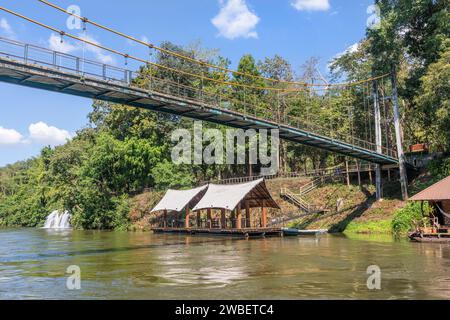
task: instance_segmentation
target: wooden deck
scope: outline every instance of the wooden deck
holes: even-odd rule
[[[278,237],[282,236],[282,228],[256,228],[234,229],[217,229],[195,228],[152,228],[151,230],[155,233],[172,233],[181,234],[200,235],[223,236],[244,237],[242,238],[255,237]]]
[[[443,243],[450,243],[450,233],[420,233],[414,232],[416,233],[411,233],[409,234],[409,238],[413,241],[418,242],[422,242]]]

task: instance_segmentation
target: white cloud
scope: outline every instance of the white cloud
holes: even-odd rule
[[[344,51],[337,54],[333,57],[327,66],[328,70],[332,69],[331,68],[331,66],[334,60],[339,58],[346,54],[350,53],[354,53],[358,51],[360,43],[358,42],[350,46]]]
[[[63,42],[61,42],[61,38],[60,36],[55,34],[56,33],[52,33],[50,36],[48,41],[50,49],[56,51],[68,54],[68,53],[72,53],[72,52],[77,50],[77,47],[66,40],[68,39],[63,39]]]
[[[0,126],[0,145],[11,145],[21,143],[23,139],[23,137],[20,133],[13,129],[6,129]]]
[[[353,53],[357,52],[359,48],[359,43],[355,43],[347,48],[346,50],[342,52],[337,54],[334,58],[338,58],[344,55],[344,54]]]
[[[15,33],[11,26],[5,18],[1,18],[0,21],[0,29],[4,35],[5,34],[8,38],[9,37],[14,39],[15,37]]]
[[[229,39],[233,39],[241,37],[246,38],[257,38],[258,34],[255,30],[256,25],[259,23],[260,19],[255,13],[250,10],[245,0],[229,0],[224,4],[223,0],[220,1],[221,6],[220,13],[210,21],[219,31],[219,35]]]
[[[65,143],[73,138],[73,137],[68,131],[54,127],[55,126],[50,126],[45,123],[41,121],[37,123],[29,125],[29,139],[36,142],[47,144],[54,146],[60,145]]]
[[[292,0],[294,1],[290,4],[297,10],[302,11],[326,11],[330,9],[330,7],[329,0]]]
[[[85,46],[86,50],[94,54],[99,61],[104,64],[115,64],[115,60],[114,59],[111,55],[103,53],[105,51],[100,48],[93,45],[87,44],[85,44]],[[81,38],[88,41],[98,45],[100,45],[100,43],[92,37],[88,35],[80,35]]]

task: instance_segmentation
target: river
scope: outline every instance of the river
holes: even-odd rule
[[[404,241],[395,241],[389,237],[366,237],[348,238],[342,235],[326,235],[318,237],[290,238],[276,238],[245,240],[196,236],[158,235],[143,233],[86,231],[54,231],[39,229],[0,229],[0,299],[329,299],[450,299],[450,245],[440,244],[421,244]],[[366,283],[369,276],[366,272],[369,265],[378,265],[381,271],[381,290],[369,290]],[[68,266],[80,267],[81,290],[67,290],[66,282],[70,274],[66,273]]]

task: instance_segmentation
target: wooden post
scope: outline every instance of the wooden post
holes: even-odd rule
[[[378,93],[378,85],[376,79],[373,83],[373,93],[374,105],[375,125],[376,147],[376,153],[382,154],[381,120],[381,113],[379,104]],[[377,164],[376,167],[376,196],[377,200],[381,200],[382,196],[381,183],[381,165]]]
[[[348,160],[347,157],[345,162],[346,168],[346,174],[347,186],[350,187],[350,178],[349,169]]]
[[[406,161],[403,150],[403,143],[401,133],[400,115],[398,101],[398,94],[397,85],[396,72],[395,67],[393,67],[391,80],[392,84],[393,96],[394,120],[395,131],[396,135],[396,141],[399,163],[400,173],[400,177],[402,196],[405,201],[408,199],[408,181],[406,167]]]
[[[261,227],[263,228],[267,228],[267,208],[265,206],[265,200],[263,200],[262,208],[261,209],[262,213],[261,222]]]
[[[163,221],[164,219],[163,223],[163,227],[166,228],[167,228],[167,210],[164,210],[163,215]]]
[[[199,211],[201,210],[197,211],[197,228],[201,228],[201,211]]]
[[[225,209],[221,209],[221,227],[224,229],[226,229],[226,213]]]
[[[230,218],[231,220],[231,227],[233,230],[236,226],[235,219],[235,210],[234,210],[232,211],[231,212]]]
[[[245,202],[246,208],[245,207],[246,213],[246,226],[244,227],[249,228],[251,227],[250,218],[251,218],[250,215],[250,202],[248,200]]]
[[[238,229],[242,229],[242,222],[241,207],[241,203],[239,203],[236,209],[236,228]]]
[[[208,228],[212,228],[212,210],[213,209],[209,208],[207,210],[207,220]]]
[[[185,224],[185,228],[188,228],[186,229],[190,228],[190,209],[188,205],[186,209]]]

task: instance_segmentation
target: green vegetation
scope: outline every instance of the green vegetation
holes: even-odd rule
[[[390,220],[380,220],[376,221],[358,222],[353,221],[348,225],[344,232],[346,234],[388,234],[392,232],[392,225],[391,227],[392,221]]]
[[[405,207],[397,211],[392,221],[392,229],[395,234],[400,235],[404,234],[411,230],[414,225],[420,222],[425,222],[429,220],[423,216],[429,213],[429,209],[428,205],[424,204],[423,211],[422,214],[421,203],[408,203]]]
[[[409,203],[404,207],[397,210],[391,218],[380,220],[356,221],[350,222],[344,232],[346,234],[393,234],[399,236],[406,235],[414,226],[420,222],[425,222],[428,220],[422,215],[421,203]],[[426,204],[424,207],[424,214],[427,214],[429,209]]]
[[[170,161],[171,133],[176,127],[192,131],[193,121],[182,118],[95,100],[87,127],[79,131],[73,140],[57,148],[44,148],[37,158],[0,168],[0,225],[13,226],[40,226],[50,211],[66,209],[73,213],[73,225],[78,228],[101,229],[126,229],[132,223],[129,212],[134,210],[129,199],[147,189],[158,190],[189,187],[205,180],[258,173],[262,165],[175,165]],[[449,104],[450,84],[448,0],[413,0],[403,1],[375,0],[381,9],[382,22],[380,28],[370,29],[355,51],[348,52],[331,62],[332,77],[336,80],[356,81],[391,72],[392,65],[398,70],[400,103],[406,144],[428,142],[433,151],[450,151],[450,108]],[[202,89],[211,94],[219,93],[230,101],[228,108],[241,112],[246,106],[234,99],[244,100],[252,105],[256,114],[262,117],[297,117],[329,129],[338,134],[360,133],[360,139],[369,140],[366,111],[361,108],[350,110],[348,106],[357,105],[367,93],[359,88],[338,91],[332,90],[325,96],[316,93],[302,92],[284,97],[280,104],[276,92],[229,86],[218,83],[201,81],[197,78],[143,65],[134,84],[145,88],[149,87],[149,76],[162,77],[181,84]],[[244,55],[238,64],[238,71],[280,80],[314,82],[317,77],[318,58],[310,58],[297,74],[285,59],[278,55],[257,61],[250,55]],[[342,156],[283,141],[280,150],[281,170],[287,172],[339,164],[345,160]],[[158,64],[211,78],[254,86],[264,86],[269,84],[259,78],[227,73],[177,59],[161,52],[154,58]],[[197,45],[184,47],[163,42],[162,47],[190,57],[229,67],[231,61],[219,55],[216,50],[204,50]],[[348,211],[348,216],[341,225],[330,217],[330,223],[351,230],[360,230],[363,226],[352,223],[353,218],[361,214],[362,207]],[[395,218],[395,228],[403,231],[409,220],[417,217],[415,209],[406,209]],[[430,171],[437,178],[450,173],[450,161],[446,160]],[[376,231],[386,228],[387,220],[380,219],[379,225],[371,224],[370,229]],[[224,131],[224,127],[203,123],[204,129],[213,128]],[[360,197],[359,204],[368,200],[368,196],[355,191]],[[285,83],[272,83],[271,86],[284,87]],[[336,199],[329,198],[327,202],[335,203]],[[392,145],[393,141],[388,140],[383,143]]]

